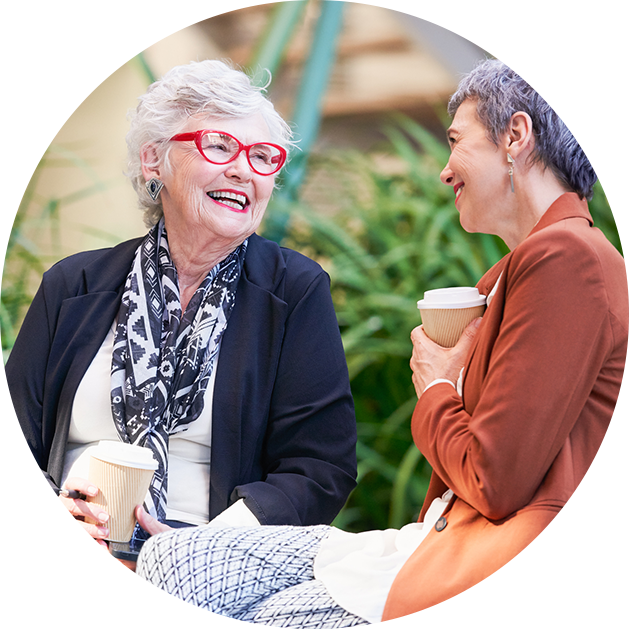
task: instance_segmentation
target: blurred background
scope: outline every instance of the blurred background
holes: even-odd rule
[[[445,141],[446,105],[461,76],[489,54],[470,42],[417,17],[369,5],[318,0],[301,0],[253,7],[220,15],[186,28],[161,41],[120,67],[79,106],[45,153],[26,190],[7,247],[0,306],[3,354],[6,359],[43,272],[58,260],[77,251],[110,246],[146,232],[135,194],[125,177],[127,114],[150,83],[175,65],[207,58],[229,59],[264,86],[272,73],[268,94],[282,116],[293,125],[301,148],[292,156],[259,233],[316,259],[332,277],[332,292],[348,362],[358,422],[359,484],[334,524],[351,531],[400,526],[417,518],[431,470],[411,441],[410,418],[416,400],[408,364],[411,353],[410,330],[420,323],[416,302],[427,289],[456,285],[471,285],[508,250],[499,238],[467,234],[460,228],[451,190],[439,182],[439,174],[450,153]],[[600,185],[590,205],[596,223],[620,251],[620,243],[614,220]]]

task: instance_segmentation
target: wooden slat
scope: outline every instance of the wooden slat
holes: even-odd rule
[[[341,59],[376,52],[386,53],[407,50],[413,45],[409,38],[402,35],[392,35],[385,37],[374,37],[370,39],[347,39],[342,36],[337,49],[337,57]],[[301,63],[308,55],[308,49],[302,44],[298,44],[290,47],[285,58],[286,63]]]
[[[178,0],[177,5],[185,15],[193,19],[199,19],[209,17],[216,17],[222,15],[234,15],[251,11],[267,11],[275,6],[276,0]]]
[[[323,116],[346,116],[350,115],[380,113],[386,111],[398,111],[433,107],[448,100],[450,93],[445,91],[443,94],[434,93],[429,96],[416,94],[397,94],[385,97],[365,98],[353,98],[349,95],[341,97],[328,94],[324,102],[323,109]]]
[[[329,118],[370,114],[379,114],[392,111],[419,111],[434,112],[437,107],[448,101],[451,91],[437,92],[429,96],[425,94],[395,94],[388,96],[381,96],[362,98],[349,95],[341,96],[328,94],[323,103],[323,117]],[[292,114],[293,99],[289,97],[275,98],[271,95],[275,107],[284,118],[291,119]]]
[[[370,53],[377,52],[384,54],[408,50],[413,45],[409,38],[392,36],[384,38],[358,41],[341,39],[337,52],[338,59],[344,59]],[[287,65],[298,65],[304,62],[310,51],[301,42],[291,46],[286,53],[283,63]],[[249,45],[235,46],[225,51],[232,61],[240,65],[246,65],[251,57],[253,46]]]

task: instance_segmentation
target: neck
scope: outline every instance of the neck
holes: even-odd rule
[[[551,171],[535,165],[525,173],[520,173],[516,180],[516,193],[509,192],[512,209],[511,215],[513,219],[505,227],[503,234],[499,234],[511,251],[527,237],[551,205],[567,191]]]
[[[209,241],[197,232],[182,230],[180,226],[171,226],[166,220],[166,227],[170,252],[177,274],[182,311],[184,312],[190,300],[211,269],[224,259],[241,244],[241,241],[221,241],[217,239]]]

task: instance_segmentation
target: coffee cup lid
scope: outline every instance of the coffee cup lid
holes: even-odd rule
[[[106,462],[121,465],[143,469],[157,469],[158,464],[154,457],[152,450],[148,448],[126,443],[113,441],[99,441],[98,445],[91,450],[91,456]]]
[[[418,309],[450,309],[467,308],[486,304],[486,296],[479,294],[477,287],[452,287],[429,290],[424,293],[424,299],[417,302]]]

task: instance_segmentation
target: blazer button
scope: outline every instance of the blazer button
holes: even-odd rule
[[[446,528],[447,524],[447,520],[446,518],[442,516],[437,521],[435,525],[435,531],[440,532]]]

